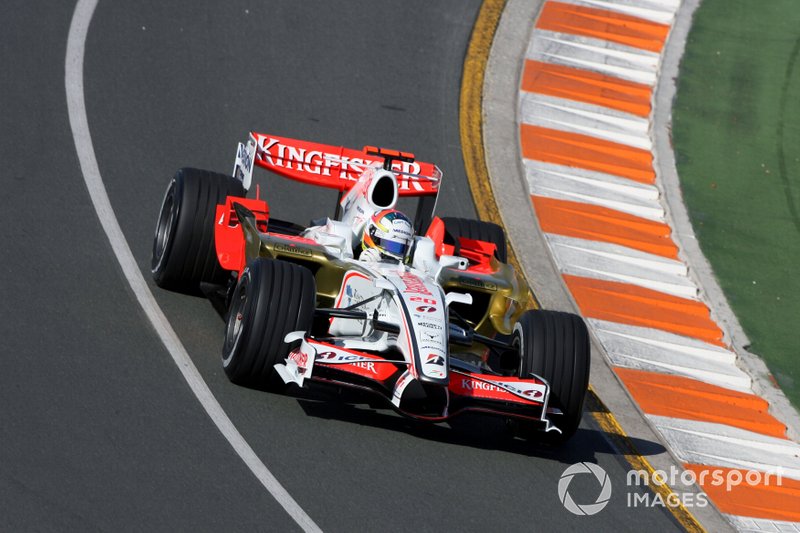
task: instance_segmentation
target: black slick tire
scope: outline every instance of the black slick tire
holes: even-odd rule
[[[158,219],[154,238],[151,262],[151,271],[156,284],[162,288],[187,294],[200,295],[200,284],[225,285],[230,277],[230,273],[220,267],[216,254],[214,225],[217,205],[225,202],[227,196],[245,197],[245,192],[241,182],[227,175],[191,168],[179,169],[170,182],[164,197]]]
[[[280,384],[280,379],[274,369],[275,363],[282,363],[292,347],[283,341],[286,334],[296,331],[308,332],[312,325],[315,307],[316,285],[311,271],[301,266],[283,261],[257,258],[242,273],[234,290],[229,311],[222,354],[223,369],[233,383],[255,388],[274,389]]]
[[[585,396],[588,388],[590,368],[590,343],[587,328],[582,318],[574,314],[544,310],[525,311],[515,326],[512,336],[512,344],[518,348],[520,353],[519,377],[528,377],[533,373],[547,380],[550,385],[550,405],[562,409],[563,415],[553,415],[548,418],[563,432],[539,433],[539,440],[555,444],[565,442],[575,433],[581,420]],[[520,437],[537,438],[528,425],[520,423]]]

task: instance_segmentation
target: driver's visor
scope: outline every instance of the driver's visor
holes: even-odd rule
[[[374,239],[379,248],[387,252],[401,257],[405,255],[405,254],[408,247],[407,243],[384,239],[375,236]]]

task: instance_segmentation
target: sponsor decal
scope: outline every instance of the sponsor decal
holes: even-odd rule
[[[499,393],[514,394],[533,401],[540,401],[544,398],[544,393],[541,389],[541,385],[525,383],[504,381],[499,381],[495,383],[468,378],[461,379],[461,389],[468,391],[484,391],[490,393]]]
[[[244,144],[239,143],[237,153],[237,158],[242,162],[242,166],[245,172],[251,172],[252,168],[252,161],[248,152]]]
[[[316,242],[311,239],[297,235],[293,235],[281,234],[280,237],[283,240],[287,240],[299,242],[309,244],[316,244]]]
[[[260,144],[257,157],[268,165],[289,170],[303,171],[312,174],[356,181],[365,167],[370,165],[381,159],[367,159],[359,157],[349,157],[335,153],[328,153],[290,145],[282,144],[280,140],[264,136],[260,138]],[[394,161],[392,167],[394,171],[406,174],[420,174],[422,168],[417,162]],[[425,188],[419,183],[419,179],[412,176],[407,176],[397,184],[403,189],[413,188],[421,191]]]
[[[384,381],[390,377],[396,372],[397,368],[392,362],[381,359],[377,357],[339,351],[330,350],[323,352],[318,352],[316,358],[318,364],[335,366],[340,370],[354,373],[361,376],[380,381]]]
[[[296,363],[299,368],[303,370],[306,368],[308,361],[308,356],[305,352],[299,351],[294,351],[290,353],[289,358]]]
[[[486,382],[480,381],[464,378],[461,383],[463,389],[471,391],[474,390],[482,390],[494,392],[505,392],[505,390]]]
[[[434,330],[442,330],[443,328],[441,325],[430,322],[417,322],[417,326]],[[418,315],[416,316],[420,316],[422,315]]]
[[[431,341],[439,339],[440,336],[436,334],[430,333],[426,331],[422,331],[423,340],[427,341]]]
[[[438,354],[433,354],[433,353],[428,355],[425,364],[430,364],[440,366],[444,366],[445,362],[444,357]]]
[[[516,391],[517,392],[525,396],[535,399],[541,399],[543,395],[543,394],[540,390],[530,389],[525,390],[515,389]]]
[[[299,170],[319,175],[331,176],[331,167],[335,165],[335,161],[324,156],[323,152],[282,144],[279,139],[272,139],[264,136],[261,141],[259,157],[270,165],[291,170]],[[355,180],[357,176],[351,173],[349,169],[351,164],[356,165],[362,165],[366,162],[362,159],[351,159],[344,157],[341,161],[341,167],[339,171],[339,178]],[[355,166],[351,169],[360,174],[360,167]]]
[[[516,383],[500,382],[506,389],[511,391],[521,396],[526,397],[533,400],[539,400],[543,398],[544,394],[539,388],[525,387],[521,388],[516,386]]]
[[[307,249],[303,248],[299,248],[294,245],[288,245],[280,243],[276,243],[274,246],[274,250],[277,252],[290,253],[290,254],[301,255],[306,257],[310,257],[313,255],[311,251]]]
[[[377,371],[375,367],[375,363],[371,362],[354,362],[356,363],[352,363],[352,365],[359,367],[368,371],[373,374],[377,375]]]
[[[350,307],[353,303],[357,303],[363,300],[358,290],[357,290],[348,284],[345,288],[345,292],[346,300],[345,306]]]
[[[417,312],[424,313],[432,313],[436,312],[437,308],[432,306],[431,306],[421,305],[423,306],[418,306],[416,309]]]
[[[411,293],[432,296],[425,284],[419,277],[409,272],[402,272],[400,277],[406,287],[403,293]]]
[[[443,320],[441,316],[437,314],[425,314],[414,312],[412,315],[418,319],[433,321],[440,323],[443,323]]]
[[[464,277],[462,276],[457,279],[458,283],[464,285],[476,288],[492,291],[497,291],[497,285],[491,282],[473,278]]]
[[[395,221],[393,224],[393,228],[395,232],[409,239],[413,237],[412,233],[406,229],[403,224],[399,221]]]
[[[323,360],[323,362],[340,362],[349,363],[347,362],[355,363],[370,359],[361,355],[351,354],[344,352],[341,353],[332,351],[319,353],[316,358],[318,360]]]
[[[423,350],[427,350],[438,351],[443,353],[443,351],[442,347],[434,345],[424,345],[419,349]]]

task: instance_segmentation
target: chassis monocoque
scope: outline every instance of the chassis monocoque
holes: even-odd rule
[[[515,421],[525,436],[542,432],[548,440],[563,441],[574,433],[580,420],[589,376],[589,339],[583,320],[573,314],[530,309],[527,285],[506,261],[506,243],[502,227],[485,222],[432,215],[443,174],[435,165],[414,160],[413,154],[371,147],[355,150],[252,132],[247,143],[239,145],[232,176],[189,168],[179,169],[168,186],[158,219],[153,247],[152,270],[155,281],[162,288],[190,294],[212,296],[223,302],[227,321],[222,353],[223,368],[232,382],[262,389],[289,382],[302,387],[315,383],[366,390],[382,397],[395,409],[408,417],[437,422],[470,410],[499,415]],[[255,166],[295,180],[340,191],[335,214],[306,227],[270,218],[267,201],[247,197]],[[414,224],[416,236],[404,262],[367,262],[358,260],[361,231],[372,213],[395,207],[401,196],[419,199]]]

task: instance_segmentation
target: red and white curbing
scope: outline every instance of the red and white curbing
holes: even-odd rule
[[[533,208],[566,286],[607,355],[619,379],[686,469],[699,475],[721,469],[781,473],[781,486],[760,482],[721,489],[710,482],[700,484],[715,504],[738,530],[800,531],[800,445],[786,437],[786,426],[768,412],[769,404],[754,393],[752,377],[739,367],[728,336],[714,319],[702,289],[694,281],[674,239],[659,186],[652,130],[654,93],[657,85],[662,55],[675,17],[681,8],[681,0],[548,0],[542,6],[526,54],[518,100],[519,140]]]

